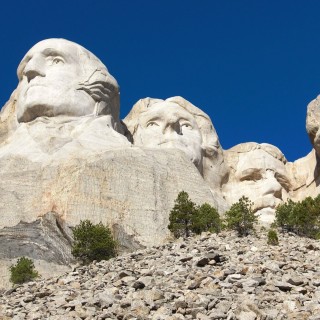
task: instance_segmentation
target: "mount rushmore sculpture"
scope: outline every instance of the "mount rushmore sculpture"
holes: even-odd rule
[[[40,42],[30,49],[18,67],[19,84],[0,113],[0,198],[0,235],[3,241],[0,256],[3,279],[7,278],[6,269],[12,259],[26,254],[50,272],[70,261],[70,228],[86,218],[96,223],[101,222],[110,225],[123,250],[128,250],[161,243],[170,237],[167,227],[170,211],[179,192],[184,189],[196,203],[210,203],[222,213],[244,194],[255,203],[255,211],[261,223],[270,224],[274,218],[276,206],[289,198],[298,199],[319,193],[320,119],[319,99],[314,100],[308,107],[307,130],[314,148],[309,155],[290,164],[279,149],[269,144],[244,143],[227,150],[222,150],[217,133],[208,115],[182,97],[173,97],[165,100],[149,98],[139,100],[122,122],[119,117],[120,111],[119,86],[104,64],[93,54],[78,44],[62,39],[49,39]]]

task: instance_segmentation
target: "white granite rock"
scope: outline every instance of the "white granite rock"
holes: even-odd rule
[[[311,143],[318,154],[319,156],[320,154],[320,102],[320,96],[318,96],[318,97],[310,102],[307,107],[306,128],[308,134],[310,139]]]

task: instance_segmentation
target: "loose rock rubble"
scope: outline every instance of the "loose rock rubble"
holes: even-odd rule
[[[129,253],[107,261],[95,262],[88,266],[76,266],[73,271],[60,277],[28,283],[2,293],[0,300],[0,319],[49,319],[53,320],[64,319],[137,319],[170,320],[197,319],[201,320],[216,319],[241,320],[298,319],[320,320],[320,242],[287,234],[279,235],[279,246],[268,246],[265,231],[259,236],[250,236],[240,239],[234,232],[223,232],[219,235],[205,234],[194,238],[182,239],[161,246]]]

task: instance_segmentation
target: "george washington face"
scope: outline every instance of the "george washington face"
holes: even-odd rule
[[[63,39],[48,39],[40,42],[30,49],[21,62],[18,69],[18,74],[19,80],[17,102],[17,116],[19,122],[29,122],[39,116],[46,116],[50,117],[59,115],[80,116],[93,113],[95,102],[90,95],[81,90],[77,90],[78,84],[85,76],[82,65],[83,61],[80,61],[81,54],[79,45]]]

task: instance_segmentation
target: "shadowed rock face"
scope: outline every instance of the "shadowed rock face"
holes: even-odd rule
[[[254,202],[253,208],[259,218],[260,222],[269,224],[272,223],[275,217],[275,210],[276,206],[286,200],[291,187],[285,165],[286,160],[279,149],[269,144],[243,143],[230,149],[225,152],[226,159],[231,168],[231,172],[229,180],[223,189],[225,195],[230,204],[237,202],[244,195]]]
[[[74,260],[71,254],[71,247],[72,235],[71,231],[61,219],[53,212],[49,212],[42,217],[30,223],[21,221],[16,226],[0,228],[0,240],[1,244],[0,249],[0,259],[11,259],[18,258],[22,256],[27,256],[35,260],[42,260],[59,264],[68,264]]]

